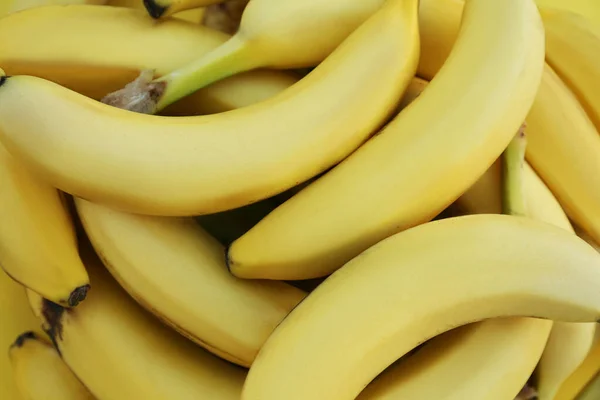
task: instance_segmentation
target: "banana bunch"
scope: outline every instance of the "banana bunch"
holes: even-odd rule
[[[0,5],[0,281],[0,398],[11,400],[187,400],[471,400],[556,400],[597,399],[600,368],[600,55],[600,5],[587,0],[566,3],[553,0],[291,0],[13,0]]]

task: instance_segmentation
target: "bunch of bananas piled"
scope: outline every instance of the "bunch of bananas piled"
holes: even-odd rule
[[[356,0],[117,0],[14,0],[1,3],[0,16],[0,266],[0,368],[0,398],[8,400],[154,399],[267,400],[563,400],[600,399],[600,247],[600,4],[595,0]]]

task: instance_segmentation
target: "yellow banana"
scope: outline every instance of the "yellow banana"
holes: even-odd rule
[[[197,9],[192,9],[180,12],[173,15],[173,17],[181,20],[190,22],[196,24],[201,24],[203,20],[206,10],[206,8],[195,8]]]
[[[212,4],[223,2],[225,0],[143,0],[143,3],[149,15],[154,18],[166,17],[182,11],[200,8]]]
[[[0,20],[0,37],[6,38],[0,42],[0,66],[10,75],[32,75],[51,80],[92,98],[100,99],[109,92],[118,89],[133,79],[143,70],[152,69],[159,76],[188,63],[198,56],[208,52],[225,42],[229,36],[202,26],[169,18],[156,24],[143,11],[104,6],[75,5],[70,7],[58,6],[41,7],[14,14]],[[165,110],[166,115],[191,115],[221,112],[245,106],[271,97],[292,85],[297,79],[286,73],[275,71],[253,71],[224,80],[199,91]]]
[[[586,243],[568,231],[529,218],[500,215],[474,215],[440,220],[421,225],[395,235],[379,243],[355,258],[327,279],[301,303],[277,328],[261,350],[250,370],[242,394],[242,400],[278,400],[282,399],[341,400],[354,399],[365,386],[390,364],[424,341],[455,327],[489,318],[512,316],[525,316],[569,322],[594,322],[600,318],[600,255]]]
[[[99,103],[50,82],[34,77],[16,76],[3,78],[0,90],[0,135],[6,147],[56,187],[73,195],[136,213],[163,215],[199,215],[240,207],[283,191],[321,172],[345,157],[363,143],[391,114],[414,75],[418,58],[418,35],[416,1],[393,0],[371,18],[325,61],[299,83],[279,95],[255,105],[217,115],[175,118],[136,114]],[[378,66],[378,73],[373,75],[373,66]]]
[[[546,64],[539,90],[527,119],[528,127],[528,137],[527,158],[558,198],[570,217],[598,241],[600,236],[600,152],[600,136],[573,95],[551,68]],[[460,0],[424,0],[420,14],[429,16],[425,21],[422,16],[422,54],[438,54],[440,58],[421,58],[420,75],[429,78],[437,73],[452,48],[458,29],[461,12]],[[551,64],[555,62],[566,68],[570,66],[575,77],[591,77],[586,83],[580,83],[595,96],[600,92],[594,89],[599,86],[590,79],[595,71],[600,73],[600,58],[597,63],[591,58],[600,55],[600,51],[588,51],[585,55],[567,54],[567,40],[585,27],[585,22],[567,31],[566,21],[569,15],[556,10],[556,14],[549,12],[543,15],[546,28],[547,61]],[[556,47],[554,62],[551,50],[552,45]],[[581,37],[581,43],[568,49],[584,45],[586,41]],[[557,30],[553,37],[552,30]],[[600,85],[600,74],[597,81]],[[596,42],[600,47],[600,39]],[[424,7],[428,10],[425,14]]]
[[[502,152],[521,124],[535,96],[543,66],[543,32],[537,9],[531,0],[512,0],[497,2],[471,0],[467,3],[460,36],[449,59],[424,92],[377,135],[332,170],[272,212],[230,247],[228,254],[231,271],[240,278],[303,279],[327,275],[370,246],[388,236],[431,219],[451,203],[475,181]],[[484,57],[476,56],[482,43],[489,43],[489,50]]]
[[[592,23],[600,26],[600,3],[596,0],[571,0],[567,1],[563,0],[536,0],[537,6],[548,8],[556,8],[576,13],[582,15]]]
[[[461,327],[432,339],[415,353],[389,367],[362,392],[357,400],[389,400],[396,399],[427,400],[434,399],[455,400],[474,399],[501,400],[514,398],[531,374],[539,360],[553,325],[551,321],[527,318],[497,318]],[[464,213],[502,213],[501,188],[500,163],[496,162],[457,202]],[[531,182],[530,178],[533,171],[528,168],[519,172],[524,180],[521,196],[528,200],[528,208],[547,209],[548,214],[537,213],[536,218],[559,225],[569,222],[547,187],[541,192],[537,181]],[[414,92],[415,97],[427,84],[422,83]]]
[[[12,278],[49,299],[64,306],[75,306],[84,299],[89,288],[89,279],[77,251],[77,241],[70,215],[58,191],[35,176],[9,154],[1,145],[0,148],[0,222],[0,265]]]
[[[546,60],[571,89],[579,100],[598,130],[600,129],[600,25],[595,26],[592,22],[576,14],[554,9],[547,9],[542,8],[541,12],[546,33]],[[600,12],[600,4],[598,8]]]
[[[35,330],[42,332],[38,328],[40,324],[36,319],[29,308],[27,299],[25,295],[25,288],[11,279],[0,269],[0,349],[4,349],[0,354],[0,397],[7,400],[16,400],[20,399],[19,391],[16,385],[13,372],[7,352],[7,350],[13,342],[16,336],[24,331]]]
[[[64,361],[90,391],[99,399],[124,400],[137,399],[152,400],[176,399],[180,400],[193,399],[238,400],[245,375],[243,370],[214,356],[175,333],[141,308],[112,280],[92,251],[87,248],[82,248],[82,258],[88,267],[94,287],[87,300],[78,307],[68,311],[35,295],[30,297],[30,303],[44,319],[44,324]]]
[[[277,325],[307,294],[292,286],[281,282],[268,282],[240,280],[229,274],[225,264],[223,246],[201,229],[193,219],[154,217],[123,213],[76,198],[77,209],[87,234],[103,262],[121,285],[141,304],[180,333],[221,357],[243,366],[250,366],[260,348]]]
[[[513,399],[522,387],[535,367],[543,350],[552,325],[551,321],[516,317],[514,318],[496,318],[460,327],[432,339],[414,353],[392,365],[372,382],[360,395],[356,400],[396,400],[400,399],[421,400],[443,399],[448,400],[482,399],[489,400],[502,400]]]
[[[567,379],[586,357],[592,344],[596,327],[595,323],[585,323],[574,324],[555,321],[548,342],[539,363],[537,373],[537,386],[540,400],[549,400],[556,399],[556,394]],[[529,215],[533,218],[558,226],[572,233],[573,228],[557,200],[532,168],[526,163],[524,167],[525,198]],[[468,213],[500,213],[502,209],[500,192],[501,184],[501,164],[497,161],[473,186],[458,199],[456,203],[461,210]]]
[[[599,244],[592,239],[587,233],[577,226],[575,226],[575,231],[579,237],[583,239],[595,248],[600,252],[600,244]]]
[[[30,331],[20,335],[10,349],[9,354],[17,385],[23,398],[29,400],[47,400],[51,399],[62,400],[91,400],[95,399],[64,363],[55,349],[44,339]]]
[[[155,112],[207,85],[234,74],[261,67],[278,68],[299,68],[313,66],[322,61],[338,47],[349,35],[382,6],[385,0],[367,0],[357,1],[335,0],[324,1],[320,0],[286,1],[270,0],[253,0],[248,3],[243,13],[237,33],[221,46],[208,54],[200,56],[194,61],[171,72],[155,81],[161,88],[157,95],[157,102],[151,110]],[[391,0],[406,3],[418,3],[418,0]]]
[[[596,241],[600,240],[600,136],[571,92],[550,67],[546,66],[538,93],[527,118],[529,145],[527,149],[527,158],[561,203],[571,219],[590,234]]]

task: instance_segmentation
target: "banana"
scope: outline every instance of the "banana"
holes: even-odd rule
[[[192,218],[176,218],[154,217],[123,213],[76,198],[76,206],[86,232],[101,259],[120,284],[142,305],[180,333],[221,357],[242,366],[250,366],[260,348],[281,320],[307,295],[293,286],[280,282],[249,281],[237,279],[228,273],[225,263],[223,246],[202,230]]]
[[[149,15],[154,18],[166,17],[182,11],[190,10],[199,8],[214,4],[223,2],[225,0],[143,0],[143,3]]]
[[[550,67],[546,66],[538,93],[527,118],[529,145],[527,149],[527,158],[561,203],[571,219],[590,234],[596,241],[600,240],[600,136],[574,96]]]
[[[156,93],[156,102],[151,109],[152,114],[199,89],[219,80],[241,72],[263,67],[284,69],[308,67],[316,65],[327,57],[355,30],[384,4],[385,0],[364,0],[360,1],[332,0],[327,1],[317,0],[289,1],[269,0],[251,0],[243,12],[238,31],[227,42],[208,54],[198,56],[197,59],[153,81],[152,86],[157,85],[162,88]],[[412,4],[417,4],[419,0],[392,0],[392,2],[404,2],[406,8],[412,10]],[[378,43],[378,38],[370,43]],[[161,14],[150,12],[154,15]]]
[[[11,279],[0,269],[0,349],[4,349],[0,354],[0,393],[2,398],[8,400],[15,400],[20,399],[19,391],[15,383],[13,371],[6,351],[13,342],[16,336],[24,331],[35,330],[42,332],[39,328],[39,323],[32,313],[28,306],[28,302],[25,294],[25,290],[22,286]]]
[[[70,400],[91,400],[95,399],[64,363],[55,349],[44,339],[33,332],[29,331],[20,335],[10,349],[9,354],[17,385],[23,398],[29,400],[47,400],[51,399]]]
[[[552,325],[551,321],[528,318],[495,318],[487,321],[469,324],[450,331],[430,340],[413,354],[389,367],[379,376],[358,396],[357,400],[395,400],[399,399],[422,400],[440,399],[449,400],[481,399],[492,400],[500,400],[513,399],[522,387],[534,368],[542,352]]]
[[[81,255],[89,270],[94,288],[85,302],[75,309],[67,310],[35,295],[30,297],[32,308],[44,316],[44,324],[63,360],[93,394],[100,399],[122,400],[129,399],[159,400],[170,399],[195,399],[238,400],[246,373],[240,368],[219,359],[175,333],[141,308],[111,279],[92,250],[82,247]]]
[[[532,102],[539,83],[543,66],[543,32],[537,9],[531,0],[512,0],[497,2],[470,0],[466,5],[462,28],[452,55],[424,92],[377,135],[333,169],[272,212],[230,247],[228,254],[230,270],[237,276],[245,278],[286,279],[304,279],[327,275],[370,246],[392,234],[430,220],[450,204],[476,180],[502,152],[521,124]],[[482,42],[490,45],[485,58],[475,56]]]
[[[31,75],[48,79],[95,99],[100,99],[108,93],[121,87],[136,77],[143,70],[152,69],[159,76],[188,63],[195,58],[216,48],[227,40],[229,36],[205,27],[171,18],[157,23],[149,18],[143,11],[117,7],[81,5],[40,7],[13,14],[0,20],[0,34],[5,40],[0,41],[0,66],[10,75]],[[167,115],[194,115],[227,111],[267,99],[289,87],[298,79],[284,72],[260,70],[238,75],[201,90],[165,110]]]
[[[600,129],[600,26],[595,26],[580,15],[559,10],[540,8],[546,33],[546,60],[571,89],[580,101],[598,130]],[[600,6],[597,7],[600,12]]]
[[[600,244],[599,244],[592,239],[587,233],[577,226],[574,226],[576,234],[587,242],[593,247],[596,248],[600,253]]]
[[[70,215],[58,191],[35,176],[9,154],[4,148],[0,146],[0,218],[0,265],[12,278],[55,302],[68,307],[75,306],[84,299],[89,288],[89,277],[77,253],[77,241]]]
[[[238,30],[242,15],[249,0],[225,0],[223,3],[211,5],[206,7],[206,12],[202,21],[203,25],[230,34],[235,34]]]
[[[555,321],[548,342],[541,357],[537,372],[537,380],[538,396],[540,400],[558,400],[556,394],[569,377],[585,358],[589,351],[593,341],[596,328],[596,323],[574,324]],[[555,225],[570,232],[574,232],[573,228],[558,202],[552,193],[527,162],[524,166],[525,199],[530,217]],[[497,161],[473,186],[458,199],[456,203],[459,209],[471,214],[500,213],[502,209],[500,192],[501,184],[501,164]],[[529,142],[533,135],[528,135]]]
[[[136,114],[99,103],[45,80],[24,76],[3,77],[0,89],[0,135],[6,147],[56,187],[73,195],[135,213],[175,216],[207,214],[243,206],[283,191],[317,174],[338,162],[363,143],[391,114],[414,75],[418,57],[418,35],[416,1],[393,0],[371,18],[326,60],[302,81],[279,95],[255,105],[217,115],[175,118]],[[373,66],[380,68],[373,76]]]
[[[423,400],[436,399],[455,400],[474,399],[501,400],[514,398],[531,374],[539,360],[553,325],[551,321],[526,318],[497,318],[460,327],[432,339],[415,353],[389,367],[362,392],[357,400],[385,400],[400,399]],[[456,203],[464,213],[502,213],[502,205],[500,163],[496,162]],[[528,203],[529,208],[548,210],[547,214],[537,213],[536,218],[559,225],[568,224],[568,220],[549,190],[542,185],[543,192],[538,185],[541,181],[531,181],[533,171],[528,166],[520,172],[525,183],[522,187],[522,196]],[[427,84],[422,82],[415,91],[416,96]]]
[[[502,215],[474,215],[440,220],[421,225],[395,235],[379,243],[355,258],[327,279],[314,291],[280,324],[260,351],[248,375],[242,394],[242,400],[309,399],[345,400],[354,399],[365,386],[390,364],[424,341],[458,326],[484,319],[511,316],[526,316],[568,322],[593,322],[600,318],[600,255],[584,241],[563,229],[528,218]]]
[[[197,9],[192,9],[180,12],[173,15],[173,17],[179,19],[196,24],[202,24],[203,19],[207,8],[195,8]]]

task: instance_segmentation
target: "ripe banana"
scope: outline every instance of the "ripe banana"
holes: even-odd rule
[[[208,5],[222,2],[225,0],[143,0],[143,3],[149,15],[154,18],[166,17],[182,11],[194,9],[207,6]]]
[[[1,145],[0,148],[0,222],[0,265],[12,278],[49,299],[64,306],[75,306],[84,299],[89,288],[89,279],[77,251],[77,240],[70,216],[58,191],[35,176],[9,154]]]
[[[354,399],[365,386],[390,364],[424,341],[455,327],[489,318],[512,316],[527,316],[569,322],[593,322],[600,318],[600,255],[584,241],[563,229],[528,218],[502,215],[474,215],[440,220],[421,225],[395,235],[379,243],[355,258],[327,279],[280,324],[263,347],[251,368],[242,393],[242,400],[309,399],[345,400]]]
[[[91,250],[84,247],[81,255],[90,273],[94,290],[90,292],[89,298],[77,308],[68,310],[35,296],[30,297],[34,310],[43,315],[45,326],[63,359],[89,390],[99,399],[124,400],[136,399],[153,400],[176,399],[180,400],[199,399],[238,400],[246,373],[240,368],[221,360],[185,339],[161,323],[136,304],[111,278]]]
[[[18,334],[34,329],[41,332],[38,328],[40,324],[36,319],[29,308],[27,299],[25,295],[25,288],[11,279],[0,269],[0,349],[4,349],[0,352],[0,393],[2,398],[8,400],[16,400],[20,398],[18,389],[16,385],[10,361],[6,352]]]
[[[572,220],[585,230],[596,240],[600,240],[600,136],[575,97],[550,67],[546,66],[538,93],[527,118],[529,145],[527,149],[527,158],[561,203]]]
[[[70,400],[95,400],[92,395],[63,362],[55,349],[44,339],[30,331],[20,335],[10,349],[9,354],[17,385],[23,398],[29,400],[47,400],[51,399]]]
[[[0,34],[5,40],[0,41],[0,65],[10,75],[31,75],[48,79],[95,99],[100,99],[109,92],[116,90],[135,78],[143,70],[152,69],[159,76],[188,63],[195,58],[216,48],[227,40],[229,36],[201,26],[169,18],[157,24],[142,11],[116,7],[79,5],[40,7],[11,15],[0,20]],[[269,98],[287,88],[298,80],[294,77],[283,72],[262,70],[250,72],[232,77],[199,91],[164,111],[167,115],[192,115],[222,112],[245,106]]]
[[[514,398],[531,374],[539,360],[553,325],[551,321],[528,318],[497,318],[461,327],[432,339],[415,353],[389,367],[362,392],[357,400],[387,400],[398,399],[425,400],[436,399],[455,400],[474,399],[501,400]],[[457,202],[464,212],[477,213],[501,213],[501,190],[500,163],[496,162]],[[538,186],[530,185],[529,176],[534,172],[529,168],[521,172],[525,181],[523,197],[530,200],[529,205],[533,208],[546,207],[552,199],[554,208],[549,207],[548,221],[560,224],[568,221],[547,187],[543,192],[537,193]],[[425,85],[421,84],[419,89],[423,90]],[[420,92],[416,88],[415,97]]]
[[[232,245],[228,253],[230,270],[237,276],[245,278],[286,279],[304,279],[327,275],[373,244],[397,232],[430,220],[452,202],[473,183],[503,151],[524,119],[538,87],[543,65],[543,32],[537,9],[531,0],[512,0],[497,2],[482,0],[470,0],[466,5],[461,32],[450,58],[424,92],[377,135],[336,167],[275,210]],[[491,44],[485,58],[474,56],[483,42]]]
[[[76,206],[86,232],[101,259],[120,284],[142,305],[180,333],[221,357],[243,366],[250,366],[259,350],[273,330],[298,303],[307,295],[293,286],[280,282],[267,282],[239,280],[228,273],[225,263],[223,246],[201,229],[192,218],[176,218],[154,217],[123,213],[76,198]]]
[[[577,400],[596,400],[600,398],[600,373],[594,377],[594,378],[584,389],[577,397]]]
[[[175,118],[136,114],[99,103],[50,82],[34,77],[18,76],[3,78],[0,90],[0,135],[7,148],[55,186],[73,195],[136,213],[174,216],[207,214],[242,206],[279,193],[321,172],[345,157],[363,143],[391,114],[414,75],[418,57],[418,35],[416,1],[393,0],[371,18],[308,76],[288,90],[262,103],[218,115]],[[378,67],[378,73],[373,75],[373,65]]]
[[[384,4],[385,0],[364,0],[360,1],[332,0],[327,1],[317,0],[290,1],[268,0],[252,0],[247,5],[242,16],[237,33],[221,46],[210,53],[199,56],[196,60],[173,71],[157,79],[155,83],[162,86],[155,109],[157,111],[205,86],[224,78],[241,72],[261,67],[278,68],[302,68],[316,65],[327,57],[355,30]],[[404,9],[413,11],[418,2],[417,0],[391,0],[406,3]],[[370,41],[376,48],[380,39]],[[369,71],[375,65],[385,65],[385,61],[380,64],[370,64]]]
[[[551,329],[552,321],[529,318],[518,318],[496,318],[459,327],[430,340],[414,353],[392,365],[374,380],[359,396],[356,400],[395,400],[399,399],[422,400],[440,399],[449,400],[481,399],[490,400],[500,400],[513,399],[523,386],[538,362]]]
[[[541,12],[546,33],[546,60],[571,89],[580,101],[598,130],[600,129],[600,26],[594,26],[592,22],[579,15],[559,10],[542,8]]]
[[[592,344],[596,327],[596,323],[581,323],[575,324],[560,322],[555,322],[537,369],[537,386],[540,400],[552,400],[568,378],[586,357]],[[532,168],[526,163],[524,167],[525,199],[529,216],[535,219],[555,225],[573,233],[573,228],[557,200]],[[501,164],[497,161],[473,186],[458,199],[456,203],[459,209],[471,214],[500,213],[502,209],[501,196]]]

